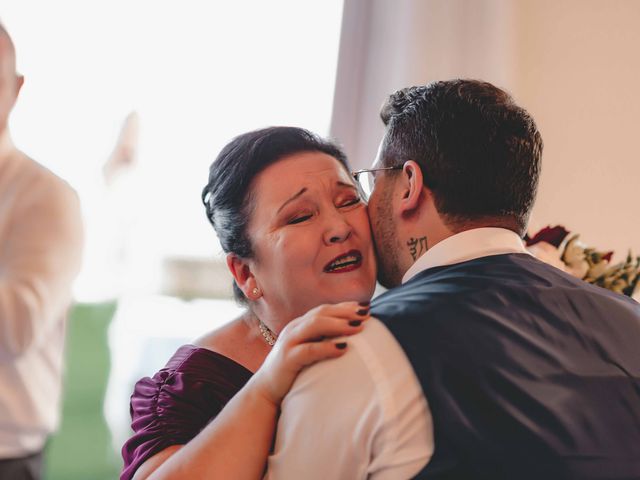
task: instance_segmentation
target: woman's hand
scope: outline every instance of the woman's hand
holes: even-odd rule
[[[344,339],[336,338],[359,333],[364,327],[364,322],[370,318],[368,303],[344,302],[337,304],[318,306],[287,324],[280,334],[272,350],[252,379],[261,395],[278,407],[299,373],[305,367],[326,359],[341,357],[347,350],[347,343]]]
[[[325,359],[340,357],[346,352],[347,344],[343,337],[362,331],[364,322],[370,318],[368,303],[345,302],[340,304],[319,306],[289,323],[282,331],[272,350],[262,365],[247,384],[236,394],[222,410],[196,437],[183,446],[171,446],[147,460],[137,472],[135,478],[171,479],[178,478],[262,478],[269,449],[273,442],[280,403],[291,387],[296,377],[304,367]]]

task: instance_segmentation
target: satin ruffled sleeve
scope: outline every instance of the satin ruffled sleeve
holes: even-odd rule
[[[192,439],[212,420],[251,377],[251,372],[227,357],[208,350],[191,346],[184,346],[179,349],[166,366],[151,378],[146,377],[137,382],[131,398],[130,409],[134,434],[124,445],[122,451],[124,466],[120,479],[127,480],[132,478],[136,470],[148,459],[170,446],[186,444]]]

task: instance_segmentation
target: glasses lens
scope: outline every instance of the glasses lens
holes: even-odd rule
[[[370,173],[368,172],[359,172],[356,176],[357,183],[359,190],[363,200],[367,201],[370,195],[371,191],[371,186],[372,184],[370,178],[369,179]]]
[[[367,199],[371,196],[372,190],[373,192],[374,180],[373,173],[371,172],[366,172],[362,175],[362,179],[363,189],[367,197]]]

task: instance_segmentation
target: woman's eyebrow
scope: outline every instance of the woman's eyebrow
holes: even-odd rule
[[[281,205],[277,211],[278,214],[287,204],[288,204],[299,197],[307,191],[307,190],[306,186],[298,192],[287,200]]]

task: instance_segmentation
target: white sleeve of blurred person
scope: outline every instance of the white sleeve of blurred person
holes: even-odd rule
[[[0,208],[0,361],[19,357],[33,345],[45,342],[52,329],[57,327],[60,317],[64,315],[71,299],[71,284],[79,270],[82,252],[83,235],[79,202],[76,193],[64,182],[42,167],[21,154],[12,164],[22,163],[19,173],[15,167],[13,174],[0,177],[0,193],[4,198]]]

